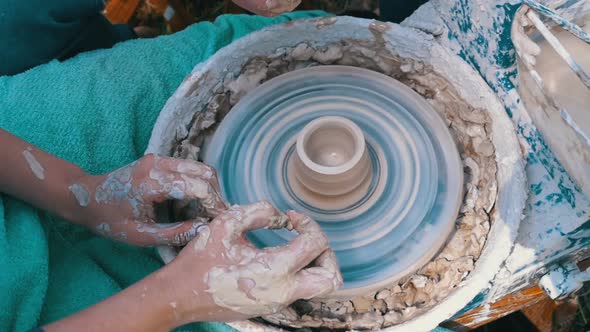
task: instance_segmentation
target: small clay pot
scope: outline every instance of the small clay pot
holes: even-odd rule
[[[326,116],[315,119],[305,126],[297,137],[294,170],[296,179],[309,190],[322,196],[337,196],[350,193],[357,189],[364,183],[370,179],[371,171],[371,164],[368,155],[364,136],[360,128],[350,120],[337,116]]]

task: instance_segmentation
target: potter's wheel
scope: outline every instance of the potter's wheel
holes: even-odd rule
[[[344,289],[339,293],[348,295],[369,289],[376,289],[413,272],[431,259],[445,242],[453,228],[462,197],[463,172],[457,149],[445,123],[422,97],[398,81],[373,71],[345,66],[322,66],[293,71],[268,81],[245,96],[223,120],[214,134],[203,148],[203,160],[218,170],[223,194],[231,204],[244,204],[267,199],[281,210],[296,210],[312,217],[320,223],[337,255],[344,278]],[[364,133],[371,171],[368,180],[353,192],[337,196],[323,196],[305,189],[293,173],[297,134],[310,122],[322,116],[341,116],[355,123]],[[288,231],[258,230],[249,234],[250,240],[259,247],[282,245],[297,235]]]

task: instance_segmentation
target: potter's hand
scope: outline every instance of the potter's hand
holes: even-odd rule
[[[95,176],[85,175],[68,187],[81,207],[75,221],[88,227],[102,235],[132,244],[145,246],[158,245],[182,245],[193,239],[199,220],[169,224],[155,224],[154,205],[170,200],[185,202],[198,199],[208,217],[214,217],[227,208],[219,194],[219,188],[215,171],[209,166],[193,161],[147,155],[136,162],[105,175]]]
[[[258,15],[267,16],[272,17],[287,12],[294,10],[301,2],[301,0],[233,0],[234,3],[243,8],[249,11]]]
[[[128,332],[153,331],[168,331],[178,326],[197,321],[233,321],[277,312],[297,299],[325,295],[341,286],[342,282],[334,254],[328,247],[327,238],[313,220],[296,213],[289,213],[287,217],[280,214],[267,203],[259,203],[241,207],[233,207],[221,214],[209,224],[200,224],[196,236],[171,263],[113,296],[83,311],[44,327],[44,331],[123,331]],[[256,249],[243,237],[246,232],[263,227],[274,228],[284,227],[290,223],[300,235],[283,247]]]
[[[269,203],[261,202],[246,206],[235,206],[220,215],[209,224],[200,227],[196,238],[185,247],[178,256],[167,268],[177,279],[182,281],[176,289],[175,314],[182,319],[182,323],[201,320],[216,321],[230,321],[276,313],[298,299],[306,299],[327,294],[342,286],[342,279],[334,254],[329,248],[328,240],[316,222],[305,216],[292,212],[287,216],[279,214]],[[261,249],[257,249],[244,237],[248,231],[263,228],[280,228],[291,226],[300,234],[285,246]]]
[[[516,20],[512,26],[513,44],[517,53],[522,60],[524,65],[528,68],[534,67],[536,63],[536,58],[541,52],[540,47],[526,34],[525,29],[526,28],[532,25],[532,24],[526,15],[521,16],[516,18]]]

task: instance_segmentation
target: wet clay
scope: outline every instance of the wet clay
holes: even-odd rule
[[[214,261],[216,265],[211,268],[205,276],[203,281],[208,287],[207,291],[218,306],[251,316],[276,313],[296,299],[325,295],[340,287],[343,283],[339,273],[334,253],[328,249],[328,239],[320,230],[320,226],[308,217],[290,211],[287,216],[282,215],[266,202],[259,202],[245,207],[233,206],[212,222],[212,228],[222,226],[225,231],[220,243],[225,247],[221,252],[222,258]],[[257,249],[243,241],[243,235],[248,231],[262,226],[273,229],[288,228],[295,230],[298,234],[289,247],[276,247],[263,250]]]
[[[31,149],[30,147],[25,150],[22,153],[29,166],[29,167],[37,179],[42,180],[46,179],[44,174],[45,170],[44,168],[38,161],[35,157],[32,152],[32,147]]]
[[[381,35],[389,26],[375,22],[370,26],[376,40],[358,40],[350,39],[319,47],[309,43],[302,43],[293,47],[281,48],[269,56],[254,57],[247,61],[238,75],[228,74],[217,87],[214,95],[201,112],[196,112],[185,137],[176,140],[171,155],[180,158],[197,159],[202,144],[207,136],[214,130],[216,125],[247,92],[268,80],[292,70],[321,65],[344,65],[360,67],[381,72],[402,82],[424,97],[445,120],[457,144],[464,168],[465,180],[465,195],[454,231],[443,250],[431,261],[415,273],[379,291],[352,298],[300,300],[281,312],[263,317],[265,321],[284,327],[299,328],[362,329],[377,329],[401,323],[426,311],[444,298],[469,275],[484,246],[490,227],[490,215],[495,203],[497,192],[495,151],[491,139],[491,121],[485,109],[474,108],[460,98],[452,85],[431,67],[414,59],[401,57],[387,49]]]
[[[90,194],[85,186],[81,184],[76,183],[69,186],[70,193],[71,192],[72,192],[76,199],[79,205],[83,207],[87,207],[90,201]]]

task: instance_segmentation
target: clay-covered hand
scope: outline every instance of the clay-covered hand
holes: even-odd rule
[[[219,187],[215,170],[207,165],[193,161],[146,155],[138,161],[107,174],[96,176],[86,175],[75,182],[69,188],[81,207],[75,221],[102,235],[132,244],[144,246],[163,245],[184,245],[192,239],[200,222],[199,218],[190,221],[166,224],[155,223],[155,204],[170,201],[185,202],[198,201],[204,209],[206,217],[214,217],[227,208],[219,193]]]
[[[532,25],[532,24],[525,14],[517,18],[516,21],[512,26],[513,44],[517,53],[522,60],[525,66],[530,67],[535,66],[536,62],[536,58],[541,52],[540,47],[526,34],[525,29],[526,28]]]
[[[301,0],[233,0],[234,3],[243,8],[249,11],[258,15],[266,16],[270,17],[279,15],[283,13],[293,11],[301,2]]]
[[[198,320],[217,321],[231,321],[276,313],[298,299],[307,299],[328,294],[342,286],[342,279],[334,253],[329,248],[329,242],[317,223],[308,217],[291,211],[286,215],[281,214],[266,201],[246,206],[234,206],[214,219],[210,224],[200,227],[196,238],[185,247],[174,261],[166,267],[177,279],[184,281],[175,289],[175,315],[185,323]],[[250,231],[262,228],[289,228],[292,227],[299,235],[284,246],[261,249],[257,249],[246,239],[245,234]]]

